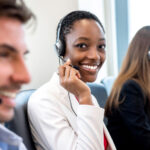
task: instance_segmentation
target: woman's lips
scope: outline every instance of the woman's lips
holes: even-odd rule
[[[81,68],[85,70],[93,73],[97,71],[98,69],[98,65],[80,65]]]

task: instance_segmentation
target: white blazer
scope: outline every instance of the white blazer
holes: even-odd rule
[[[28,112],[30,123],[31,130],[33,135],[37,150],[104,150],[104,133],[109,143],[108,150],[116,150],[115,146],[103,122],[104,110],[100,108],[94,96],[92,98],[94,105],[80,105],[73,94],[69,94],[60,84],[58,75],[55,73],[49,82],[44,85],[35,92],[33,94],[30,98],[28,104]]]

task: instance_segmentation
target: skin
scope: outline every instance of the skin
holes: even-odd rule
[[[103,31],[99,24],[95,21],[94,20],[82,19],[83,20],[76,21],[74,24],[72,29],[70,33],[66,35],[66,53],[64,57],[65,60],[69,59],[65,64],[59,67],[60,81],[61,85],[67,90],[72,93],[77,97],[78,97],[80,105],[81,104],[87,104],[92,105],[91,93],[89,87],[84,83],[87,82],[92,82],[96,80],[97,76],[98,73],[105,60],[105,40]],[[79,67],[79,71],[71,67],[70,65],[75,65]]]
[[[4,122],[8,121],[13,118],[15,104],[14,99],[16,94],[19,90],[20,89],[22,84],[27,83],[30,81],[30,76],[27,70],[24,60],[24,55],[28,52],[27,49],[25,41],[25,35],[23,27],[21,22],[13,18],[1,17],[0,18],[0,98],[2,101],[0,105],[0,122]]]

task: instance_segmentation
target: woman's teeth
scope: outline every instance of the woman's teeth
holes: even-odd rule
[[[92,70],[96,70],[97,68],[97,66],[84,65],[82,65],[84,68]]]
[[[11,98],[15,98],[16,97],[16,93],[14,92],[1,91],[0,90],[0,95],[5,96]]]

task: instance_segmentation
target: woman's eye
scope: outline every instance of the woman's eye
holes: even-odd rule
[[[101,49],[105,50],[105,47],[107,46],[103,45],[99,45],[98,48]]]
[[[88,46],[86,44],[83,43],[75,45],[79,48],[86,48]]]

